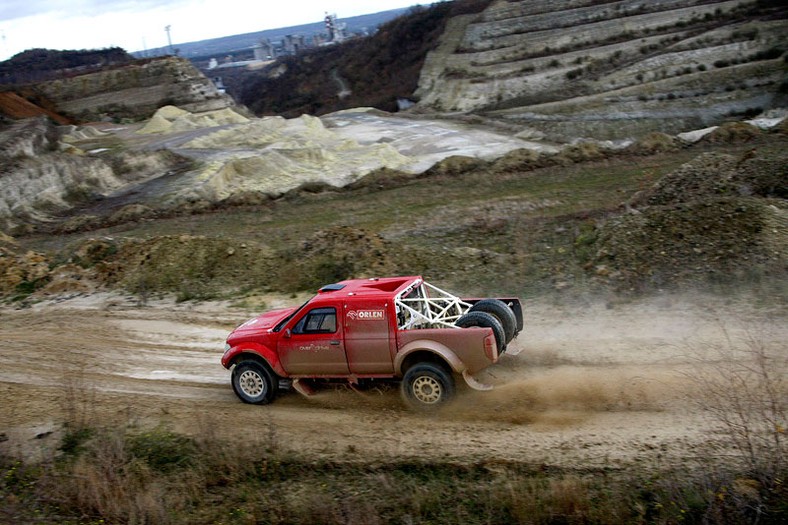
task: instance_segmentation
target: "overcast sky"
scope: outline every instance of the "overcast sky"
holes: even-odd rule
[[[118,46],[130,51],[167,46],[165,26],[170,25],[173,44],[289,26],[322,21],[326,12],[334,13],[340,18],[429,3],[421,0],[161,0],[0,0],[0,60],[4,60],[24,50],[34,48],[67,49],[90,49]]]

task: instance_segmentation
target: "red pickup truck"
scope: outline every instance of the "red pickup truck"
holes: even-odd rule
[[[462,299],[425,282],[420,276],[398,277],[348,280],[325,286],[311,299],[299,307],[270,311],[240,325],[229,335],[221,362],[224,367],[232,370],[232,386],[239,398],[247,403],[264,404],[271,402],[277,394],[281,380],[289,381],[295,390],[308,395],[316,383],[330,381],[401,381],[403,398],[412,407],[428,410],[437,408],[450,400],[455,392],[455,375],[461,375],[473,389],[486,390],[492,388],[476,381],[472,375],[496,362],[508,344],[523,328],[522,303],[516,298],[486,299]]]

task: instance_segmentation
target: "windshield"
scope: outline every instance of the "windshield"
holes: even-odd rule
[[[273,328],[272,332],[279,332],[286,323],[290,320],[304,308],[311,300],[311,299],[305,302],[289,315],[281,321]]]

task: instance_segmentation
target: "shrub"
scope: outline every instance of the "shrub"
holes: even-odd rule
[[[195,465],[196,447],[194,441],[188,437],[170,432],[160,427],[153,430],[128,437],[129,445],[129,451],[132,457],[140,459],[156,470],[166,472],[175,469]]]
[[[725,437],[726,452],[738,457],[746,466],[748,475],[767,488],[779,483],[787,468],[786,459],[788,441],[785,436],[786,423],[788,419],[788,399],[785,395],[788,384],[784,372],[788,363],[785,354],[766,342],[763,330],[747,330],[738,341],[725,330],[726,343],[693,348],[694,354],[699,355],[704,366],[693,371],[691,378],[696,387],[695,403],[708,414],[717,431]]]

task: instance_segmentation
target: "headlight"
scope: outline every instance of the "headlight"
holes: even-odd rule
[[[224,351],[225,355],[231,348],[231,345],[228,343],[226,343],[224,347]]]

